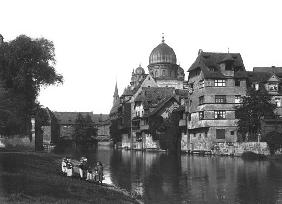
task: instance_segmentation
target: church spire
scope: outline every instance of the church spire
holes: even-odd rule
[[[114,98],[115,98],[119,96],[118,93],[117,81],[115,87]]]
[[[113,107],[119,99],[118,91],[117,82],[116,80],[116,82],[115,89],[113,97]]]

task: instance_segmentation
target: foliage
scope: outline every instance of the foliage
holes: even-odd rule
[[[276,150],[277,150],[282,147],[282,134],[275,131],[273,131],[269,133],[263,138],[262,137],[262,141],[263,141],[267,142],[270,152],[271,155],[274,155]]]
[[[54,67],[55,63],[55,59],[54,46],[52,42],[43,38],[37,39],[33,39],[24,35],[22,35],[13,40],[5,43],[0,46],[0,73],[1,79],[4,83],[5,88],[9,91],[13,106],[13,110],[11,111],[21,123],[20,131],[27,131],[30,127],[30,119],[36,108],[37,103],[36,99],[42,86],[46,86],[55,84],[62,83],[63,79],[61,75],[57,74]]]
[[[235,114],[238,121],[237,123],[239,128],[238,130],[241,135],[245,135],[248,134],[250,138],[246,138],[246,136],[242,136],[242,141],[256,141],[258,133],[261,131],[261,119],[265,118],[266,117],[275,117],[275,115],[274,111],[276,107],[276,105],[271,102],[271,97],[267,92],[266,90],[261,88],[260,90],[249,89],[247,93],[247,96],[243,97],[242,98],[243,101],[241,106],[236,107]]]
[[[83,117],[83,115],[79,113],[75,122],[75,126],[74,135],[76,143],[81,144],[89,144],[94,142],[97,135],[97,130],[94,126],[94,124],[89,114],[86,115],[86,117]]]
[[[121,133],[118,127],[118,119],[114,119],[116,120],[111,120],[110,131],[110,136],[114,144],[118,143],[116,142],[121,142]]]
[[[180,111],[174,110],[167,119],[163,119],[161,116],[157,115],[149,119],[149,130],[154,140],[159,140],[161,149],[165,149],[172,152],[175,152],[180,150],[180,145],[181,135],[179,127],[179,121],[182,115]]]

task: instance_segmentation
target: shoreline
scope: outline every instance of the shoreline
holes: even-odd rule
[[[3,203],[53,203],[55,202],[64,203],[136,203],[140,204],[144,203],[125,190],[113,185],[105,184],[100,185],[75,178],[66,177],[60,174],[60,165],[61,157],[52,153],[36,152],[19,152],[4,150],[6,151],[0,151],[0,202]]]

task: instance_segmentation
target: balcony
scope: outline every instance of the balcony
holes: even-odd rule
[[[179,122],[179,126],[182,127],[187,126],[187,123],[185,119],[181,119]]]

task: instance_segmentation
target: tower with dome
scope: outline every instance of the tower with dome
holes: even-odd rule
[[[157,83],[159,87],[173,87],[177,89],[183,89],[183,85],[184,77],[185,77],[184,70],[178,65],[177,64],[177,58],[175,53],[173,49],[165,43],[164,37],[163,35],[162,40],[162,41],[158,46],[153,49],[149,57],[149,61],[148,70],[150,75],[154,78]]]

